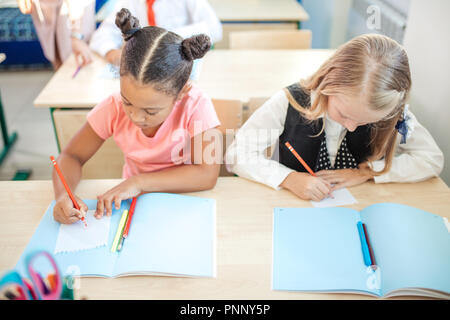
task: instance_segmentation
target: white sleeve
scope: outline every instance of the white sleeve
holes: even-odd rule
[[[412,113],[408,111],[409,121],[412,121],[413,130],[410,137],[407,139],[405,144],[400,144],[400,136],[397,137],[396,144],[396,149],[391,168],[388,172],[382,175],[374,177],[375,183],[400,182],[418,182],[440,174],[443,168],[444,162],[444,157],[442,152],[437,145],[430,133],[420,124]],[[372,167],[375,171],[380,171],[384,168],[385,160],[379,160],[371,163]]]
[[[90,41],[90,48],[99,54],[104,57],[110,50],[117,49],[121,47],[123,39],[119,28],[115,24],[116,13],[122,8],[130,8],[127,4],[128,1],[122,1],[118,0],[116,4],[113,11],[111,13],[100,25],[96,31],[93,34]]]
[[[235,140],[228,148],[225,156],[225,160],[228,170],[233,172],[242,177],[265,184],[275,189],[280,189],[280,185],[283,181],[291,172],[295,171],[281,164],[275,160],[268,159],[265,153],[266,149],[276,143],[284,129],[284,125],[289,103],[284,91],[279,91],[258,109],[252,115],[236,134]]]
[[[187,2],[190,19],[190,24],[182,27],[177,28],[173,31],[185,38],[191,36],[195,34],[204,33],[208,35],[211,39],[212,43],[216,43],[222,39],[222,27],[220,22],[213,9],[210,5],[206,0],[188,0]]]
[[[68,0],[66,1],[68,8],[68,14],[70,21],[79,20],[81,20],[85,7],[90,4],[93,0]]]

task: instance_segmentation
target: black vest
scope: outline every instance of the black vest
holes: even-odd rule
[[[279,162],[284,165],[294,170],[301,172],[308,172],[284,144],[288,141],[313,171],[317,167],[319,159],[318,158],[321,144],[325,137],[324,131],[320,135],[316,136],[322,128],[323,122],[322,118],[311,121],[303,117],[301,113],[297,110],[289,103],[283,131],[279,138]],[[366,161],[371,154],[370,141],[371,137],[370,133],[370,129],[369,125],[360,126],[353,132],[347,131],[346,136],[347,147],[358,164]],[[293,99],[301,106],[305,108],[310,108],[310,95],[304,91],[298,83],[286,87],[290,95],[289,100]]]

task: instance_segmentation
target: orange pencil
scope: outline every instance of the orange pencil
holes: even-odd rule
[[[76,209],[81,211],[81,209],[67,184],[65,179],[54,157],[52,156],[50,156],[50,160],[51,160],[56,170],[58,175],[66,190],[69,196],[73,203],[73,205]],[[86,221],[84,217],[81,217],[81,219],[84,223],[85,227],[87,227],[87,225]]]
[[[315,174],[307,164],[300,156],[290,144],[291,143],[287,142],[285,144],[286,146],[297,159],[304,167],[312,176],[317,177]]]
[[[286,146],[297,159],[312,176],[317,177],[315,174],[307,164],[295,150],[290,144],[291,143],[287,142],[285,144]],[[334,199],[334,198],[330,191],[330,197]]]

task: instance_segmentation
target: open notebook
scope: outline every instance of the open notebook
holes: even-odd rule
[[[386,297],[411,295],[426,296],[450,299],[450,228],[445,218],[408,206],[389,203],[382,203],[368,206],[360,212],[346,208],[274,208],[272,288],[276,290],[328,292],[342,292],[366,294]],[[375,271],[364,263],[361,243],[357,226],[359,221],[365,224],[378,268]]]
[[[123,201],[120,210],[114,209],[110,221],[105,217],[98,221],[88,216],[88,226],[85,231],[80,221],[73,225],[61,225],[53,220],[53,209],[55,202],[50,205],[15,268],[25,275],[23,258],[35,250],[45,250],[53,254],[61,272],[84,276],[114,277],[139,274],[154,275],[206,277],[215,277],[216,272],[215,255],[216,230],[215,225],[215,200],[203,198],[163,193],[150,193],[139,196],[137,202],[129,233],[120,252],[111,253],[111,247],[123,210],[129,209],[131,200]],[[84,200],[90,210],[96,208],[96,200]],[[101,239],[103,233],[106,239]]]

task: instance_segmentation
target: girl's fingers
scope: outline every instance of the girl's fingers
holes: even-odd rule
[[[85,216],[88,210],[88,208],[86,204],[80,199],[77,199],[78,204],[80,208],[81,214],[82,212],[83,216]]]
[[[104,205],[106,210],[106,214],[107,216],[111,216],[112,214],[112,199],[110,198],[106,198],[104,201]]]
[[[71,217],[69,217],[64,223],[68,224],[72,224],[80,220],[78,219],[80,218],[73,216]]]
[[[122,199],[118,196],[115,196],[114,199],[115,208],[116,210],[120,209],[121,205],[121,203]]]
[[[320,178],[320,181],[323,183],[319,185],[324,185],[329,188],[331,188],[331,182],[323,178]]]
[[[319,191],[323,193],[324,195],[328,195],[331,191],[331,184],[327,183],[329,184],[319,184],[318,187]]]
[[[339,183],[338,183],[333,186],[331,190],[332,191],[334,191],[342,188],[345,187],[345,183],[343,182]]]
[[[104,212],[104,205],[103,198],[99,196],[98,198],[97,196],[97,206],[95,215],[97,218],[101,218],[103,216]]]
[[[78,66],[82,66],[83,62],[83,60],[80,53],[76,53],[75,56],[76,61],[77,65]]]
[[[318,202],[321,200],[320,196],[314,192],[311,192],[310,195],[311,200]]]
[[[330,177],[326,177],[322,178],[324,179],[331,184],[335,184],[343,181],[343,178],[338,176],[328,176]]]
[[[322,192],[319,188],[314,188],[316,189],[311,190],[312,193],[315,198],[319,200],[314,200],[316,201],[320,201],[326,197],[326,193]]]
[[[71,210],[70,208],[70,213],[68,217],[69,218],[76,217],[79,221],[83,215],[81,211],[74,208],[72,208]]]
[[[324,181],[328,181],[334,176],[327,174],[323,174],[321,175],[317,175],[318,178]]]
[[[328,170],[321,170],[317,172],[315,172],[316,176],[320,176],[318,177],[322,176],[327,175]]]

